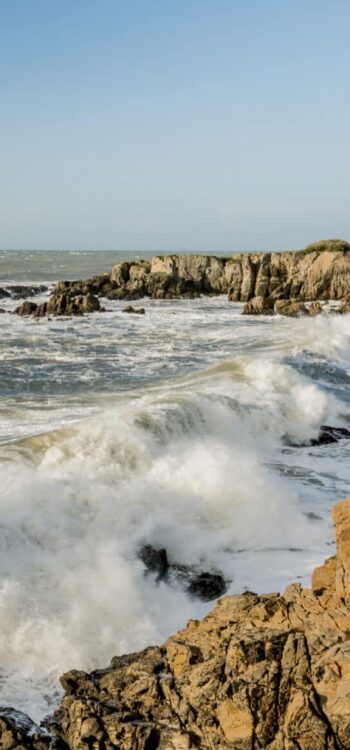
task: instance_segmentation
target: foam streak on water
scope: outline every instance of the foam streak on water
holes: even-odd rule
[[[307,583],[311,567],[333,551],[329,514],[330,503],[350,493],[349,442],[321,447],[298,447],[317,435],[321,423],[346,426],[349,422],[350,318],[332,315],[306,320],[240,317],[241,308],[221,298],[163,302],[144,301],[146,316],[128,316],[121,312],[122,303],[107,303],[108,312],[74,320],[32,320],[2,314],[3,332],[0,344],[1,441],[0,450],[0,705],[14,705],[38,719],[57,699],[57,678],[65,669],[104,666],[113,655],[157,642],[184,624],[189,616],[201,616],[210,606],[189,598],[181,589],[146,577],[136,551],[144,541],[166,547],[171,561],[223,571],[232,591],[279,589],[296,579]],[[10,311],[16,303],[7,300],[2,304]]]

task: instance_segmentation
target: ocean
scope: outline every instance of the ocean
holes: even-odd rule
[[[19,302],[9,298],[1,299],[0,386],[0,705],[13,706],[40,720],[60,699],[59,675],[71,668],[88,670],[107,665],[112,656],[160,642],[193,617],[201,617],[214,605],[190,597],[175,580],[171,585],[146,573],[137,553],[143,543],[166,549],[170,561],[203,570],[221,571],[229,583],[228,593],[278,591],[294,581],[309,585],[312,568],[335,551],[329,510],[334,502],[350,494],[350,441],[311,447],[322,424],[350,427],[350,317],[328,314],[308,319],[241,316],[241,306],[221,296],[167,301],[144,299],[145,315],[124,315],[122,301],[105,301],[106,312],[75,319],[23,318],[10,314]],[[43,283],[49,286],[57,279],[84,278],[107,271],[122,258],[136,257],[134,253],[98,252],[9,252],[0,252],[0,285]]]

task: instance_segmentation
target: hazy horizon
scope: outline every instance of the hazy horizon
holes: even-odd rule
[[[348,88],[350,6],[342,0],[277,1],[191,0],[166,3],[155,0],[130,4],[115,0],[48,3],[43,0],[4,0],[0,8],[0,82],[1,120],[0,247],[6,250],[106,250],[142,253],[175,252],[230,253],[240,251],[297,249],[319,239],[335,237],[350,238],[350,209],[348,197],[350,106],[346,93]]]

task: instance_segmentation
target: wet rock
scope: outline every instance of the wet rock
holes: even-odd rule
[[[342,427],[334,427],[327,425],[322,425],[320,431],[318,438],[313,439],[309,442],[313,446],[318,446],[330,444],[339,442],[339,440],[346,439],[350,439],[350,429]]]
[[[201,599],[204,601],[208,601],[220,597],[226,592],[227,588],[226,582],[221,574],[216,574],[208,572],[204,572],[193,577],[189,584],[187,589],[188,593]]]
[[[323,309],[321,303],[316,301],[311,303],[308,308],[309,315],[314,316],[321,314]]]
[[[0,288],[0,299],[5,298],[11,298],[11,294],[5,289],[4,288]]]
[[[4,308],[0,308],[0,314],[2,314],[6,313],[6,310]]]
[[[164,580],[170,585],[175,584],[191,595],[205,601],[209,601],[222,595],[227,589],[227,584],[220,573],[214,573],[206,571],[197,572],[190,566],[169,561],[166,548],[157,548],[150,544],[146,544],[141,547],[138,553],[138,557],[142,560],[147,570],[157,574],[158,580]]]
[[[14,299],[25,299],[29,297],[37,296],[44,293],[48,291],[48,287],[45,285],[28,286],[22,285],[12,285],[8,287],[7,286],[7,290]]]
[[[274,310],[274,301],[270,298],[266,298],[261,296],[257,296],[246,302],[243,309],[242,314],[247,315],[266,315],[273,314]]]
[[[139,552],[139,557],[149,571],[157,573],[159,578],[164,578],[169,568],[168,559],[166,549],[162,548],[158,549],[149,544],[147,544],[142,546]]]
[[[35,317],[42,317],[47,315],[60,316],[82,315],[86,313],[90,313],[102,310],[99,300],[96,296],[89,292],[85,294],[77,296],[72,296],[69,292],[61,293],[56,292],[46,301],[38,305],[32,302],[26,301],[14,311],[19,315],[32,315]]]
[[[123,313],[136,314],[145,314],[145,309],[143,308],[134,308],[134,307],[130,305],[125,307],[122,310]]]
[[[21,316],[29,316],[34,314],[37,310],[37,304],[32,302],[26,301],[24,303],[15,309],[15,313]]]
[[[298,317],[305,316],[309,315],[309,311],[303,302],[293,298],[289,300],[277,300],[275,304],[275,312],[281,315],[291,317]]]
[[[350,300],[347,300],[339,307],[338,312],[341,314],[346,314],[350,313]]]

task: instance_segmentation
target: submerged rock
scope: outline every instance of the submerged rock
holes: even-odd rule
[[[134,308],[134,307],[130,305],[125,307],[122,310],[123,313],[136,314],[145,314],[145,309],[143,308]]]
[[[65,750],[195,750],[350,750],[350,498],[333,507],[337,553],[314,571],[311,588],[303,588],[299,583],[288,586],[284,593],[256,594],[250,592],[222,598],[202,621],[190,620],[185,628],[168,639],[160,646],[153,646],[136,653],[113,657],[109,667],[88,673],[74,670],[63,675],[61,683],[65,693],[59,709],[38,728],[26,717],[4,708],[0,714],[0,736],[3,750],[40,750],[58,748]]]

